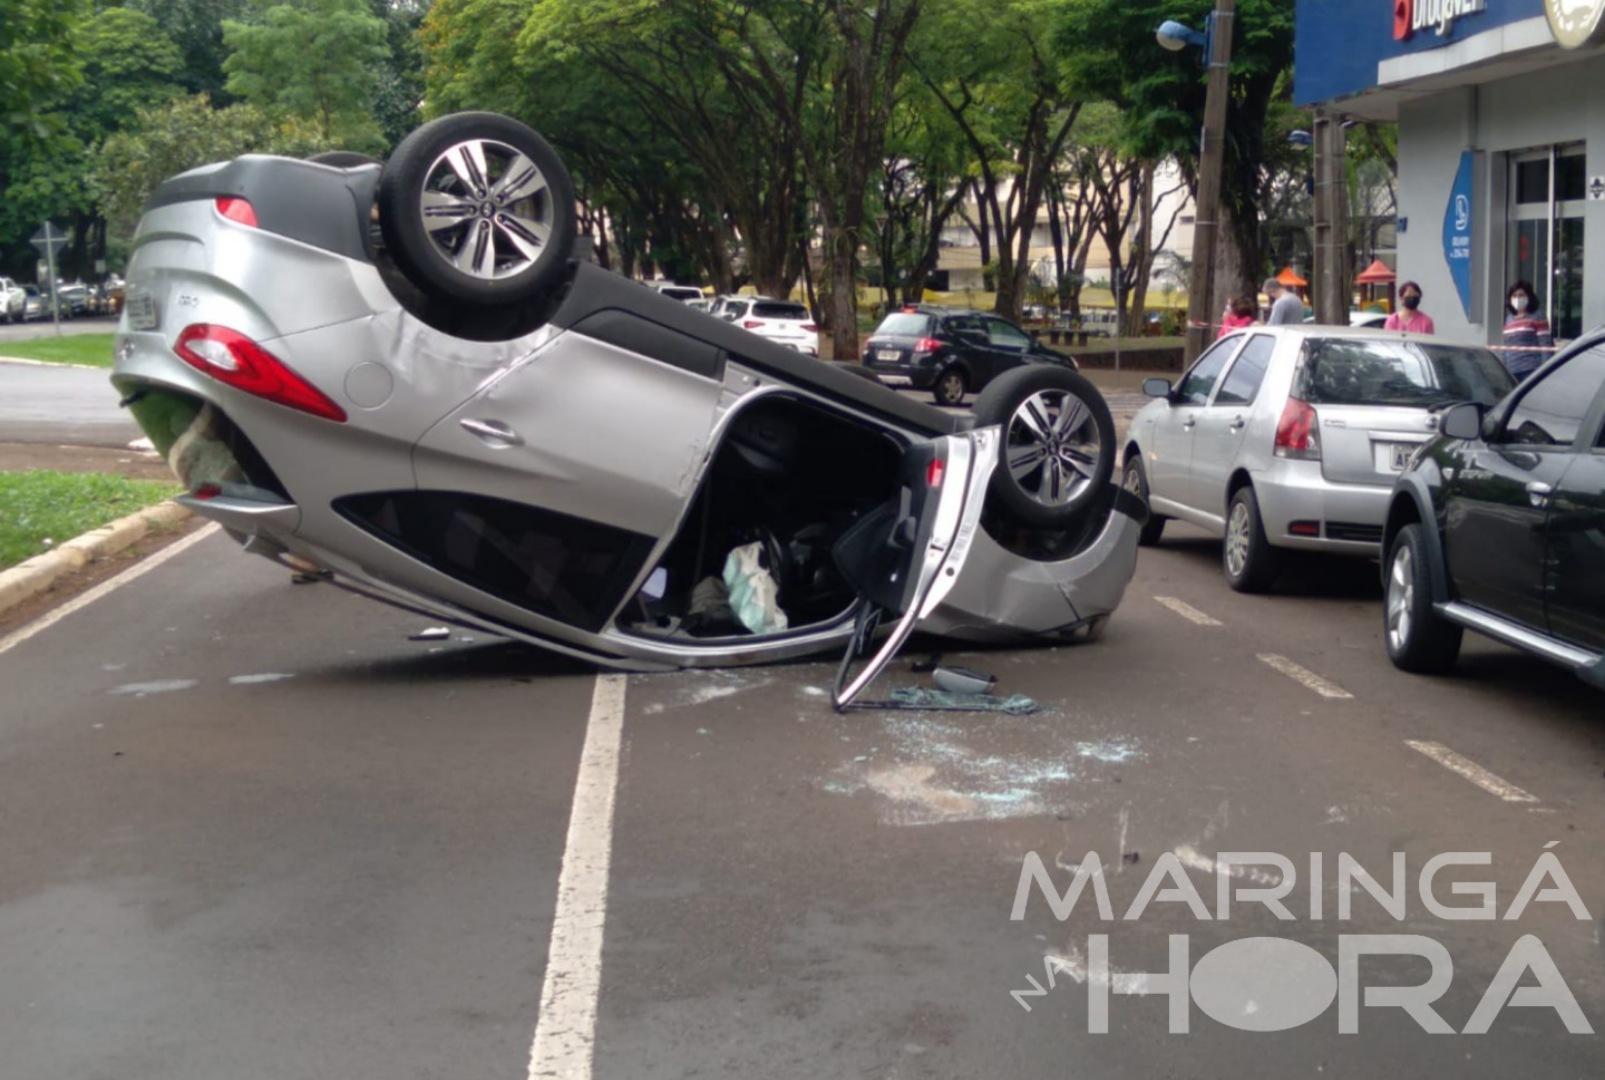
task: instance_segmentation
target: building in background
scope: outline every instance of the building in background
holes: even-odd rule
[[[1295,99],[1300,106],[1323,105],[1344,115],[1399,123],[1397,265],[1399,278],[1419,281],[1440,334],[1492,342],[1500,337],[1506,288],[1520,278],[1534,282],[1558,338],[1569,338],[1605,322],[1605,0],[1296,0]]]

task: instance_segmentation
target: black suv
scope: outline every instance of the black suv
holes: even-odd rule
[[[1596,331],[1553,358],[1490,410],[1474,404],[1458,404],[1442,415],[1441,436],[1418,452],[1396,486],[1384,532],[1385,642],[1391,660],[1405,671],[1426,672],[1447,670],[1455,662],[1466,627],[1568,667],[1594,686],[1605,689],[1605,365],[1605,331]]]
[[[1055,363],[1076,368],[1073,358],[1038,345],[1024,330],[999,316],[972,311],[920,306],[889,314],[866,342],[861,362],[876,373],[885,384],[931,391],[937,404],[950,407],[960,404],[967,393],[977,392],[999,374],[1026,363]]]

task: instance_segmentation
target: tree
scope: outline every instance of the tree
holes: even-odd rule
[[[88,184],[115,237],[130,236],[146,200],[158,184],[179,172],[246,153],[278,153],[298,157],[332,147],[319,131],[308,126],[274,119],[254,106],[242,103],[214,110],[205,94],[176,99],[138,114],[128,129],[109,136],[97,156]]]
[[[1158,45],[1153,32],[1164,19],[1177,19],[1202,28],[1213,0],[1072,0],[1059,33],[1070,84],[1084,94],[1108,101],[1122,108],[1125,141],[1134,155],[1146,161],[1174,157],[1189,180],[1195,183],[1205,96],[1204,70],[1195,49],[1173,54]],[[1268,155],[1282,149],[1267,140],[1267,117],[1292,62],[1294,11],[1285,0],[1239,0],[1236,17],[1222,202],[1214,310],[1222,308],[1226,295],[1258,288],[1257,278],[1268,268],[1261,245],[1260,209]]]
[[[967,142],[973,165],[983,248],[995,239],[997,270],[995,310],[1018,319],[1025,296],[1038,220],[1050,176],[1083,107],[1063,76],[1055,29],[1067,15],[1067,0],[950,0],[936,8],[921,33],[914,61],[916,69]]]
[[[149,15],[178,48],[181,58],[178,80],[184,92],[191,94],[206,93],[215,103],[228,104],[232,99],[224,90],[226,79],[222,66],[229,53],[223,39],[223,20],[240,18],[257,6],[254,0],[128,0],[127,7]]]
[[[381,70],[389,57],[385,24],[373,15],[365,0],[293,0],[265,9],[259,22],[223,21],[224,40],[231,53],[223,65],[229,92],[266,111],[311,122],[322,139],[353,150],[381,150],[384,142],[372,112]]]

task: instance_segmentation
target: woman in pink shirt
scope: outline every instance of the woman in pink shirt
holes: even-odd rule
[[[1390,314],[1384,325],[1384,329],[1431,335],[1435,333],[1434,321],[1419,309],[1422,293],[1420,286],[1412,281],[1407,281],[1400,288],[1399,293],[1402,310]]]
[[[1223,315],[1222,326],[1216,338],[1224,337],[1236,330],[1252,325],[1256,322],[1254,301],[1248,298],[1239,296],[1231,298]]]

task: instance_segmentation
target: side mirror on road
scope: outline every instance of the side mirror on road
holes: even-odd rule
[[[1454,405],[1444,413],[1439,429],[1442,434],[1455,439],[1468,440],[1480,438],[1482,434],[1485,411],[1482,405],[1471,402]]]
[[[1172,384],[1168,379],[1160,378],[1148,378],[1142,384],[1142,391],[1147,397],[1168,399],[1172,393]]]

